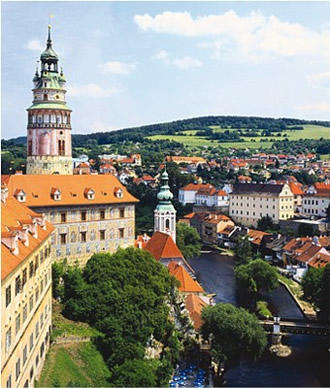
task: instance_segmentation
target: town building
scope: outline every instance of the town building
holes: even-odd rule
[[[171,236],[175,244],[176,241],[176,211],[171,201],[173,199],[173,195],[168,184],[169,178],[165,168],[161,176],[161,185],[160,190],[157,195],[158,203],[154,211],[154,232],[160,232],[165,233]]]
[[[143,242],[146,244],[139,244],[139,241],[137,242],[138,246],[142,246],[144,250],[148,251],[156,260],[166,266],[168,266],[172,262],[182,265],[187,270],[190,275],[194,275],[194,271],[185,259],[183,255],[178,247],[169,234],[160,232],[155,232],[150,239]]]
[[[302,205],[302,214],[309,217],[313,216],[316,217],[326,217],[327,213],[327,209],[330,203],[330,183],[316,183],[309,187],[307,191],[303,196]]]
[[[204,307],[208,306],[210,303],[206,301],[199,296],[194,294],[190,294],[186,297],[185,304],[186,308],[189,314],[190,319],[192,320],[194,329],[195,331],[199,331],[203,323],[202,315],[202,311]]]
[[[199,296],[205,294],[203,287],[195,280],[191,277],[189,273],[185,268],[185,266],[179,263],[173,261],[168,264],[168,269],[171,275],[175,277],[179,282],[180,284],[178,288],[180,292],[186,295],[193,294]]]
[[[205,158],[196,156],[191,157],[185,156],[166,156],[165,158],[165,162],[173,162],[177,164],[194,164],[198,166],[200,164],[207,164],[207,162]]]
[[[51,248],[51,235],[54,228],[45,218],[42,214],[37,214],[18,200],[8,196],[8,188],[2,184],[1,193],[1,343],[1,387],[34,387],[34,382],[39,376],[45,360],[45,356],[49,346],[52,321],[52,278],[51,265],[52,261]]]
[[[132,196],[116,177],[109,175],[10,175],[2,177],[2,181],[7,184],[9,191],[9,196],[24,204],[37,213],[44,214],[46,218],[55,228],[55,232],[52,237],[52,248],[54,252],[54,258],[58,260],[66,257],[73,265],[76,261],[83,267],[94,252],[115,252],[118,247],[126,247],[134,245],[135,233],[135,203],[139,201]]]
[[[222,214],[212,213],[208,213],[210,214],[205,215],[202,221],[202,232],[201,237],[203,242],[207,244],[218,244],[218,234],[224,229],[229,226],[235,226],[234,222],[228,217]]]
[[[72,174],[73,170],[71,143],[71,109],[67,106],[65,97],[66,93],[65,85],[66,81],[63,70],[59,70],[58,65],[59,58],[52,46],[51,31],[51,26],[48,26],[48,37],[46,50],[42,52],[40,57],[41,67],[40,74],[38,67],[33,80],[34,85],[33,92],[33,103],[27,110],[28,114],[27,137],[27,174]]]
[[[257,184],[239,183],[233,186],[235,187],[229,196],[229,215],[234,221],[246,226],[256,226],[259,219],[268,216],[276,223],[282,220],[293,218],[294,214],[294,197],[288,185],[284,184],[279,185],[275,184]]]

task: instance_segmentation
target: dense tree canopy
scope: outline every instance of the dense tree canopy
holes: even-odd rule
[[[330,319],[330,263],[326,267],[322,268],[309,268],[302,280],[302,284],[304,295],[311,302],[321,311],[321,315],[326,319]]]
[[[64,276],[65,289],[64,296],[64,314],[71,319],[88,322],[104,334],[102,341],[105,357],[110,369],[130,360],[143,360],[147,343],[151,336],[165,345],[164,349],[168,348],[173,350],[173,354],[177,354],[178,342],[174,334],[174,326],[169,320],[169,308],[166,302],[170,300],[171,294],[175,284],[175,279],[170,276],[166,268],[154,260],[148,252],[132,248],[120,249],[114,254],[103,253],[94,254],[83,271],[77,268],[70,268]],[[163,352],[161,358],[168,362],[168,354]],[[130,384],[125,379],[125,385],[135,386],[135,380]],[[142,367],[140,362],[137,375]],[[175,358],[172,362],[177,362]]]
[[[199,235],[196,229],[182,222],[178,222],[176,228],[176,242],[179,248],[183,255],[187,259],[192,258],[197,256],[200,254],[201,246],[201,240]]]
[[[212,335],[211,347],[213,356],[218,363],[225,361],[227,366],[230,367],[243,359],[258,359],[262,354],[266,346],[267,342],[266,334],[259,324],[257,318],[252,314],[242,308],[237,308],[230,304],[218,304],[214,306],[208,306],[203,309],[202,315],[204,322],[201,330],[204,338],[207,339]]]
[[[235,268],[236,279],[239,287],[251,293],[259,293],[263,291],[272,291],[278,287],[278,278],[276,269],[262,259],[255,259],[247,264],[241,265]]]

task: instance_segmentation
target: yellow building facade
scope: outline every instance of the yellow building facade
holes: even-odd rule
[[[1,329],[1,387],[33,387],[35,379],[39,377],[50,341],[52,311],[51,244],[51,234],[54,229],[45,219],[45,217],[34,212],[13,198],[8,198],[8,188],[3,184],[1,192],[2,225],[1,234],[1,280]]]
[[[268,184],[259,184],[241,183],[234,186],[234,190],[230,193],[229,210],[229,215],[234,221],[246,226],[257,226],[257,221],[263,217],[269,216],[275,224],[282,220],[287,220],[294,217],[294,195],[287,184],[278,185]]]
[[[44,214],[47,220],[56,228],[52,238],[52,244],[53,256],[55,260],[68,259],[69,264],[78,263],[82,267],[95,252],[109,252],[113,253],[120,247],[124,248],[134,245],[135,237],[135,203],[139,201],[131,195],[115,176],[109,175],[14,175],[3,177],[9,188],[9,194],[32,209],[37,213]]]

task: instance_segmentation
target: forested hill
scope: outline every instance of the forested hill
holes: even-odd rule
[[[89,139],[95,139],[98,145],[118,143],[124,141],[141,142],[145,137],[153,135],[172,134],[189,130],[204,130],[212,126],[218,126],[229,129],[238,129],[261,130],[276,132],[280,132],[289,128],[298,130],[303,128],[299,126],[308,124],[319,125],[330,127],[330,121],[305,120],[288,118],[269,118],[241,116],[206,116],[181,120],[165,123],[155,124],[129,128],[108,132],[104,132],[92,133],[84,135],[74,134],[72,137],[74,147],[84,146]],[[10,141],[10,145],[21,145],[26,143],[26,137],[19,137],[4,142],[5,144]]]

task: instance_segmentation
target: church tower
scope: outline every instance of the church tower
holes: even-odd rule
[[[58,65],[59,57],[52,48],[51,31],[51,26],[48,26],[48,36],[46,49],[42,52],[40,58],[41,64],[40,75],[38,66],[33,80],[34,85],[33,92],[33,104],[27,109],[28,115],[27,138],[27,174],[73,174],[72,160],[71,139],[71,110],[66,106],[65,96],[66,92],[65,87],[66,82],[62,68],[59,72]]]
[[[168,184],[169,179],[168,174],[165,167],[164,171],[161,176],[161,185],[160,190],[157,195],[158,203],[154,211],[154,232],[158,232],[157,231],[165,233],[171,236],[174,242],[176,242],[176,211],[171,201],[173,199],[173,195]]]

